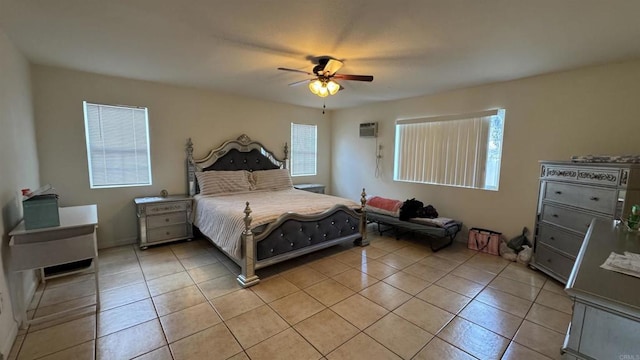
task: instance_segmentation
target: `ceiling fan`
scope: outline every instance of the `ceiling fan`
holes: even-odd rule
[[[303,80],[288,84],[291,86],[295,86],[307,83],[311,92],[321,97],[325,97],[329,95],[333,95],[344,88],[333,79],[356,81],[364,81],[369,82],[373,81],[373,75],[362,75],[338,74],[337,71],[343,66],[343,62],[328,56],[323,56],[317,59],[318,64],[314,66],[312,72],[308,72],[300,70],[280,67],[277,70],[296,72],[314,76],[314,78]]]

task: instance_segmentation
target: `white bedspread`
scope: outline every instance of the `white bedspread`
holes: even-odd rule
[[[340,203],[353,209],[360,208],[359,204],[351,200],[334,196],[317,194],[301,190],[290,189],[277,191],[256,191],[223,195],[195,196],[194,223],[204,235],[208,237],[229,254],[241,260],[241,235],[245,228],[244,219],[244,209],[248,200],[250,204],[252,220],[251,224],[252,228],[275,221],[281,215],[288,212],[306,215],[321,213]]]

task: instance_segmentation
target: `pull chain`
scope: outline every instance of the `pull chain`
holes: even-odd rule
[[[322,113],[324,116],[325,112],[326,106],[326,101],[325,103],[323,99],[323,109]]]

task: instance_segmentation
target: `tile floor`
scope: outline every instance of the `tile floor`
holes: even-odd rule
[[[435,253],[421,240],[397,240],[370,232],[371,245],[367,247],[338,246],[259,271],[262,281],[250,289],[241,289],[234,280],[239,268],[204,240],[162,245],[141,252],[134,245],[102,250],[99,254],[101,308],[99,313],[80,314],[20,331],[8,359],[288,359],[557,359],[572,310],[572,302],[564,293],[561,285],[540,273],[498,257],[470,251],[460,243]],[[95,299],[92,274],[79,274],[49,281],[36,292],[28,314],[44,315],[62,309],[91,302]]]

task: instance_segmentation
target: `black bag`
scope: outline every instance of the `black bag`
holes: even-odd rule
[[[531,245],[529,241],[526,236],[527,231],[528,231],[526,227],[524,227],[521,235],[511,239],[507,242],[507,246],[512,249],[518,252],[523,249],[524,244],[525,245]]]
[[[439,214],[438,213],[435,208],[431,205],[427,205],[427,206],[422,208],[418,210],[417,217],[424,218],[429,218],[434,219],[432,218],[437,218]]]
[[[405,201],[400,209],[399,219],[404,221],[408,220],[412,218],[418,217],[418,211],[423,208],[423,202],[419,201],[414,198]]]

